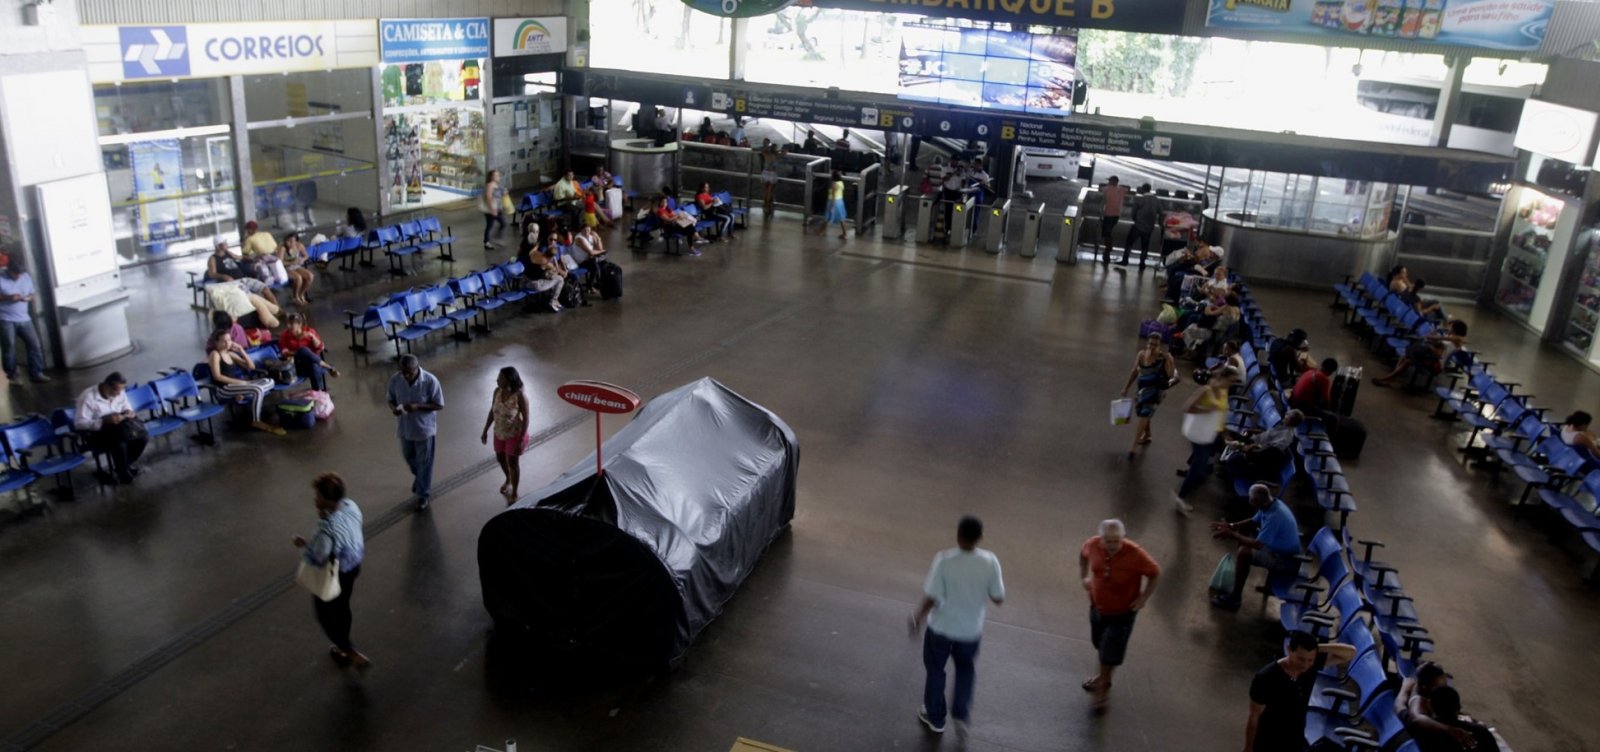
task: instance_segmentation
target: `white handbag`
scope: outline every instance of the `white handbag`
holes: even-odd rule
[[[1184,414],[1182,425],[1182,432],[1185,438],[1192,443],[1207,445],[1214,443],[1220,433],[1217,427],[1217,419],[1214,412],[1208,411],[1199,413],[1188,413]]]
[[[340,596],[341,590],[337,560],[330,556],[326,563],[320,566],[310,564],[302,558],[297,569],[296,582],[324,602],[332,601]]]

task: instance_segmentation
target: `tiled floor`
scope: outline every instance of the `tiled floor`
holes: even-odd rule
[[[1116,270],[908,248],[868,240],[803,237],[795,220],[757,221],[747,236],[693,258],[630,255],[614,235],[627,298],[557,315],[522,315],[470,344],[439,339],[418,349],[447,392],[437,468],[444,491],[430,512],[411,515],[402,504],[408,484],[381,396],[391,363],[344,352],[339,312],[407,282],[323,285],[312,312],[343,370],[333,422],[283,438],[233,430],[216,449],[158,440],[137,487],[96,491],[84,477],[81,498],[0,525],[0,636],[7,680],[0,691],[0,737],[43,749],[468,749],[517,737],[520,750],[727,750],[741,735],[798,751],[961,748],[956,739],[926,737],[914,716],[921,690],[920,648],[903,631],[932,553],[951,544],[958,515],[980,513],[1007,574],[1008,602],[992,612],[981,655],[971,750],[1237,750],[1251,672],[1274,656],[1274,620],[1255,600],[1237,615],[1210,609],[1203,588],[1222,547],[1206,535],[1203,518],[1238,513],[1220,486],[1207,486],[1195,521],[1174,516],[1167,498],[1185,451],[1172,404],[1157,414],[1157,440],[1136,464],[1123,458],[1129,429],[1106,426],[1106,403],[1123,384],[1138,328],[1159,295],[1154,278]],[[593,442],[553,387],[571,377],[613,380],[649,396],[706,374],[785,416],[803,444],[797,519],[676,672],[661,680],[603,692],[511,693],[493,681],[477,579],[476,530],[501,508],[498,473],[478,439],[495,370],[511,363],[527,378],[536,431],[557,427],[523,459],[529,490],[582,458]],[[1497,725],[1519,752],[1600,748],[1588,716],[1600,655],[1592,647],[1600,600],[1580,579],[1593,563],[1582,546],[1510,511],[1515,482],[1491,482],[1460,466],[1448,427],[1425,417],[1433,402],[1367,386],[1356,409],[1373,436],[1350,474],[1361,508],[1350,523],[1360,536],[1384,539],[1472,712]],[[360,679],[331,667],[305,595],[285,582],[295,563],[289,537],[313,526],[308,479],[328,467],[346,474],[370,524],[379,522],[355,596],[356,640],[377,665]],[[1078,683],[1094,666],[1073,554],[1102,518],[1115,515],[1167,567],[1160,589],[1140,621],[1108,715],[1093,717]],[[138,352],[110,365],[137,379],[198,360],[205,320],[189,310],[179,266],[133,274]],[[1600,403],[1600,379],[1487,312],[1472,313],[1473,340],[1557,411]],[[1332,294],[1257,288],[1276,329],[1308,328],[1317,352],[1361,363],[1360,348],[1325,307]],[[102,372],[77,373],[49,389],[12,388],[13,413],[62,405]],[[506,256],[470,242],[477,225],[469,212],[454,218],[464,270]]]

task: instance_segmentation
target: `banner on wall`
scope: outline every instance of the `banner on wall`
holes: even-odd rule
[[[1434,44],[1497,50],[1533,51],[1541,46],[1556,0],[1211,0],[1206,26],[1217,29],[1264,32],[1284,37],[1308,37],[1332,45],[1360,45],[1363,37],[1405,39]]]
[[[1119,30],[1148,33],[1181,34],[1186,7],[1186,0],[810,0],[800,4],[815,8],[881,12],[911,13],[933,18],[950,18],[974,21],[1060,27]]]
[[[542,17],[538,18],[498,18],[493,21],[493,55],[499,58],[566,52],[567,47],[567,26],[565,17]]]
[[[145,79],[203,78],[368,67],[377,64],[379,51],[375,23],[371,19],[336,21],[266,21],[246,23],[214,23],[126,26],[83,26],[80,33],[92,83],[106,83]]]
[[[436,19],[384,19],[379,21],[379,34],[381,45],[381,61],[387,63],[402,63],[490,57],[490,27],[488,18],[440,18]]]
[[[173,240],[184,237],[180,199],[162,200],[166,196],[176,196],[183,193],[184,180],[181,143],[176,139],[159,139],[129,143],[128,148],[135,199],[137,203],[135,214],[139,243],[146,244]]]

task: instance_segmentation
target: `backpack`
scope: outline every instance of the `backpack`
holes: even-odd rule
[[[586,302],[582,286],[573,280],[569,280],[562,288],[558,302],[565,308],[575,308],[582,307]]]
[[[599,276],[598,285],[601,298],[607,300],[621,299],[623,292],[622,269],[616,264],[608,261],[600,261],[598,265]]]

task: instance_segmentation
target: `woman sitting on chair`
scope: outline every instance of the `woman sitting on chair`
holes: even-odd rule
[[[1423,368],[1435,374],[1443,370],[1444,364],[1453,353],[1465,345],[1468,328],[1464,321],[1450,320],[1442,331],[1437,331],[1410,345],[1405,354],[1390,373],[1373,380],[1374,385],[1392,387],[1394,380],[1414,367]]]
[[[262,411],[266,397],[276,386],[272,379],[255,377],[256,365],[242,347],[236,344],[227,330],[220,330],[212,333],[208,360],[212,382],[217,392],[225,398],[246,396],[252,413],[253,426],[259,430],[277,435],[283,435],[285,430],[262,421]]]

